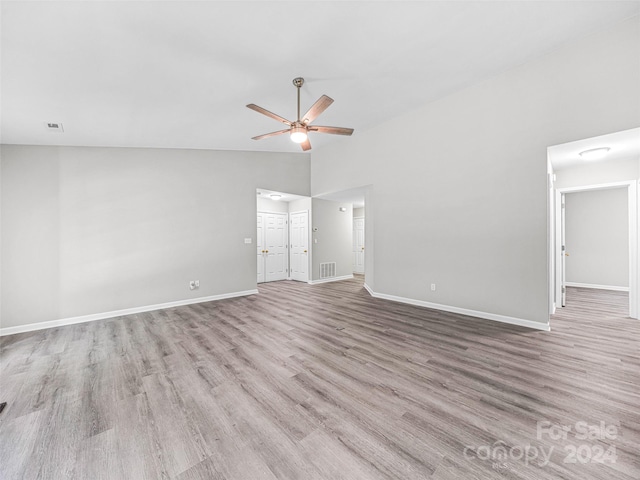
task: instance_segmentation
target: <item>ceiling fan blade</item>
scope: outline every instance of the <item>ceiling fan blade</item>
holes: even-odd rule
[[[261,113],[267,116],[283,123],[290,126],[293,124],[289,121],[284,118],[265,109],[254,104],[248,104],[247,107],[259,113]]]
[[[251,138],[254,140],[258,140],[288,133],[291,131],[288,129],[284,129],[286,130],[282,130],[265,134],[254,137]]]
[[[300,120],[302,122],[308,125],[310,123],[329,107],[329,106],[335,101],[326,95],[322,95],[309,109]]]
[[[303,151],[307,151],[311,149],[311,145],[309,140],[308,137],[305,141],[300,144],[302,148]]]
[[[307,128],[311,131],[316,131],[320,133],[343,135],[351,136],[354,130],[355,129],[349,128],[338,127],[322,126],[310,126]]]

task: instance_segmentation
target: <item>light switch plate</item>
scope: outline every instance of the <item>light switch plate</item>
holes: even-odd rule
[[[244,243],[247,244],[251,244],[252,242],[252,238],[244,238]]]

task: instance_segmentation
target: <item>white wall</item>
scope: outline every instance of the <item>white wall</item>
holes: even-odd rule
[[[320,263],[331,262],[336,262],[336,277],[352,275],[353,221],[353,210],[351,204],[312,198],[312,230],[318,229],[312,232],[312,280],[320,280]],[[338,211],[340,207],[346,208],[345,212]]]
[[[367,266],[367,284],[377,292],[475,312],[480,316],[498,315],[544,325],[548,323],[547,226],[547,146],[637,127],[640,123],[640,16],[579,40],[542,57],[369,130],[357,131],[352,137],[313,152],[311,166],[312,195],[370,184],[373,201],[367,200],[367,220],[376,219],[372,238],[367,230],[368,245],[375,241],[374,271]],[[430,292],[429,283],[437,283],[437,291]]]
[[[628,196],[627,188],[615,188],[617,189],[598,190],[570,193],[565,194],[565,237],[566,251],[569,255],[566,259],[566,280],[569,284],[573,283],[597,286],[629,287]]]
[[[267,198],[257,197],[257,212],[280,213],[289,213],[289,202],[277,201]]]
[[[289,213],[299,212],[307,210],[307,211],[311,211],[312,206],[311,197],[299,199],[289,202]]]
[[[286,154],[157,149],[44,147],[3,145],[2,150],[2,321],[3,328],[208,296],[256,289],[255,224],[257,187],[309,195],[309,156],[304,154]],[[200,279],[200,290],[189,290],[188,281]],[[243,243],[250,236],[252,244]]]
[[[588,163],[583,165],[555,171],[556,179],[554,185],[556,189],[611,183],[623,181],[631,181],[640,179],[640,159],[629,158],[615,161],[606,162]]]

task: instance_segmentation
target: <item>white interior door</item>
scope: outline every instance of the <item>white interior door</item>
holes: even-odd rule
[[[309,267],[308,243],[309,239],[309,215],[307,211],[290,214],[290,249],[291,279],[306,282],[310,279],[308,273]]]
[[[288,227],[287,213],[263,213],[264,219],[264,232],[265,256],[266,260],[265,265],[265,282],[283,280],[287,278],[288,260]]]
[[[564,192],[561,196],[561,207],[560,211],[561,219],[561,306],[564,307],[566,306],[566,258],[567,254],[566,249],[565,224],[565,195]]]
[[[364,262],[365,240],[364,217],[354,217],[353,222],[353,273],[364,273]]]

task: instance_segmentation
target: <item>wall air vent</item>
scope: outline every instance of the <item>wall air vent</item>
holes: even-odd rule
[[[331,278],[336,276],[336,263],[334,262],[329,262],[327,263],[320,263],[320,279]]]
[[[58,122],[45,122],[45,126],[48,131],[53,132],[60,133],[64,132],[64,131],[62,123]]]

